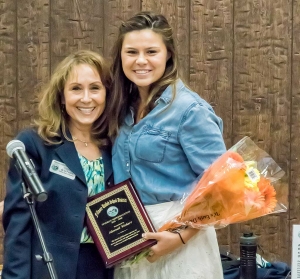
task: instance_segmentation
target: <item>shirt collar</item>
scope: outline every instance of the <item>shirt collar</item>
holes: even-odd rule
[[[173,98],[173,94],[172,89],[173,89],[173,85],[169,85],[164,91],[160,97],[160,98],[157,99],[155,103],[156,104],[160,102],[160,100],[166,103],[167,104],[169,104]],[[176,92],[181,90],[184,86],[183,82],[179,79],[176,82]]]
[[[167,104],[169,104],[171,101],[173,97],[172,91],[173,87],[172,85],[169,85],[164,91],[160,97],[155,101],[155,105],[157,105],[160,101],[160,100]],[[133,126],[134,124],[134,112],[132,107],[130,107],[130,113],[126,116],[124,121],[127,126]],[[176,82],[176,92],[180,91],[184,86],[184,84],[179,78]]]
[[[126,116],[124,121],[127,126],[133,126],[134,124],[134,111],[132,107],[130,107],[129,112]]]

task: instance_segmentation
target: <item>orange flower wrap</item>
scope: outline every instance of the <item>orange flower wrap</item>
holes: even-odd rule
[[[245,183],[245,177],[248,177],[246,170],[246,165],[242,157],[237,153],[229,150],[217,159],[205,172],[193,191],[186,200],[182,212],[172,220],[163,225],[159,230],[160,231],[176,229],[182,225],[188,225],[192,227],[199,228],[204,225],[224,226],[232,223],[244,221],[259,217],[263,215],[271,213],[275,209],[276,203],[276,194],[275,190],[271,184],[269,179],[261,176],[256,188],[251,190]]]

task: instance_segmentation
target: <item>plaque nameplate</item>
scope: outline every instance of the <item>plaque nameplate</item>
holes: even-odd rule
[[[156,244],[156,240],[146,240],[141,236],[145,232],[155,232],[155,229],[133,185],[131,180],[126,180],[92,197],[90,197],[86,206],[87,218],[87,227],[100,254],[106,266],[110,267],[124,260],[148,247]]]

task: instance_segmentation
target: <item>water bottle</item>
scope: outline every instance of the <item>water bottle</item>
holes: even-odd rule
[[[240,237],[240,279],[257,279],[257,267],[256,263],[257,241],[257,237],[251,233],[243,233],[243,236]]]

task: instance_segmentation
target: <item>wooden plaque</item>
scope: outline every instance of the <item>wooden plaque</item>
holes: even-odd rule
[[[141,236],[145,232],[155,232],[155,229],[135,189],[131,180],[129,179],[114,186],[92,197],[90,197],[86,206],[87,218],[87,227],[100,254],[106,266],[110,267],[124,260],[148,247],[156,244],[156,240],[146,240]]]

